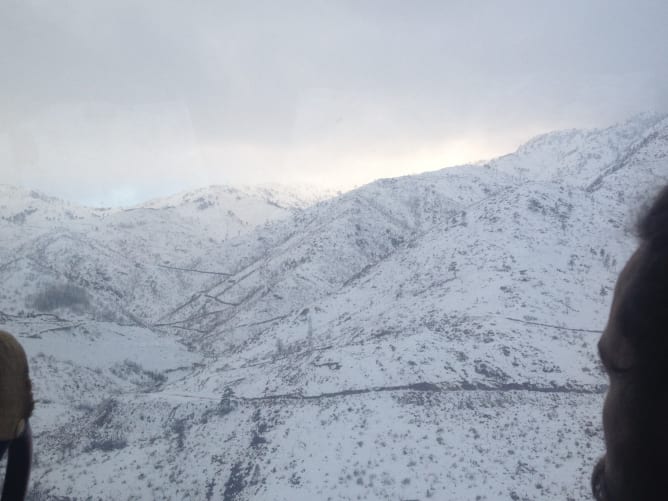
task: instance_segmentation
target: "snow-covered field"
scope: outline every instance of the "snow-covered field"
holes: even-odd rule
[[[260,189],[212,187],[124,209],[89,209],[18,188],[0,185],[0,327],[18,335],[28,352],[38,401],[33,421],[36,455],[31,499],[147,499],[298,500],[331,499],[542,500],[587,499],[590,467],[602,450],[600,412],[605,385],[594,347],[606,319],[616,275],[634,247],[633,222],[646,199],[668,181],[668,117],[646,114],[607,129],[555,132],[533,139],[514,153],[489,162],[376,182],[340,196],[308,195],[275,187]]]

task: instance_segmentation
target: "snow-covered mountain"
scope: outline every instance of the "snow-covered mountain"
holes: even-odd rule
[[[287,217],[321,196],[315,193],[304,199],[291,191],[263,188],[241,190],[229,187],[215,186],[127,208],[104,209],[80,207],[36,192],[0,185],[0,231],[3,236],[0,246],[0,259],[4,281],[4,292],[15,299],[7,305],[7,313],[14,314],[25,308],[35,295],[55,284],[70,284],[85,289],[94,318],[130,321],[141,325],[157,316],[162,310],[181,298],[183,291],[198,287],[199,282],[192,271],[179,273],[180,269],[198,271],[204,274],[218,273],[216,269],[199,269],[205,255],[217,253],[222,242],[241,237],[267,222]]]
[[[648,197],[668,181],[668,116],[643,115],[606,129],[549,133],[532,140],[512,154],[484,164],[380,181],[329,199],[269,191],[213,187],[125,209],[87,209],[12,187],[0,187],[0,327],[17,334],[29,353],[38,402],[34,420],[36,457],[32,499],[219,499],[226,500],[401,499],[587,499],[590,468],[602,449],[600,411],[605,385],[594,347],[606,317],[616,275],[634,247],[633,220]]]

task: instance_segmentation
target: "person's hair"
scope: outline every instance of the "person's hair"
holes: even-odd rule
[[[649,243],[653,246],[665,247],[668,246],[668,185],[661,190],[648,210],[642,215],[637,224],[637,231],[640,239]]]

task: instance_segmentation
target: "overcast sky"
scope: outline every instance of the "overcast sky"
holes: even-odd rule
[[[45,0],[0,0],[0,183],[21,185],[92,205],[125,204],[208,184],[301,183],[349,187],[378,178],[421,172],[508,153],[535,134],[559,128],[609,125],[642,111],[668,111],[668,1],[565,0],[291,1]]]

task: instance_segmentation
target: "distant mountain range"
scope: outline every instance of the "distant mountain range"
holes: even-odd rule
[[[668,115],[646,114],[606,129],[560,131],[539,136],[509,155],[484,163],[376,182],[344,194],[300,194],[278,187],[251,189],[211,187],[124,209],[87,209],[36,192],[0,185],[0,327],[17,334],[29,353],[38,403],[34,419],[36,458],[31,499],[134,499],[311,500],[322,499],[555,500],[587,498],[590,468],[603,447],[599,416],[605,384],[594,346],[605,323],[616,275],[634,247],[633,222],[645,202],[668,181]]]

